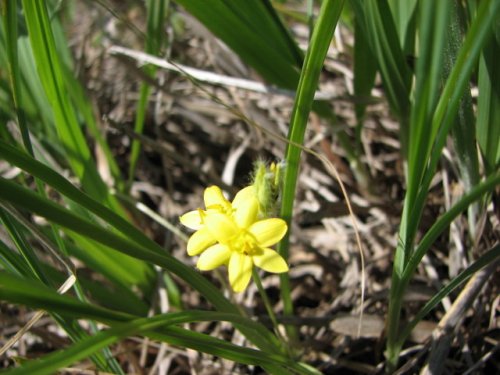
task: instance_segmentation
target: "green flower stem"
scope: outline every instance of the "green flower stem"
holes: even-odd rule
[[[281,217],[287,222],[289,232],[279,244],[278,251],[284,259],[288,261],[289,249],[289,238],[293,213],[293,206],[298,174],[299,163],[302,149],[297,145],[302,145],[309,115],[313,104],[314,96],[325,57],[344,3],[344,0],[324,0],[322,5],[310,42],[302,69],[291,119],[288,137],[289,142],[286,153],[286,167],[284,179],[281,213]],[[284,273],[280,275],[281,285],[281,297],[284,302],[284,315],[293,315],[293,304],[291,298],[291,291],[288,273]],[[291,338],[296,336],[289,326],[289,334]]]
[[[290,348],[286,339],[281,333],[279,329],[278,322],[275,314],[273,310],[267,294],[264,289],[258,272],[255,267],[252,270],[253,279],[256,285],[264,303],[266,310],[274,328],[274,330],[278,338],[286,350],[288,355],[291,357],[291,353]]]

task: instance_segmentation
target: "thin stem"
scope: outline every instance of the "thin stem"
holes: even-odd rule
[[[286,153],[286,167],[284,178],[281,212],[281,216],[287,223],[289,227],[293,216],[293,207],[302,147],[297,147],[296,145],[302,146],[309,115],[313,105],[314,97],[322,67],[338,20],[345,1],[325,0],[322,4],[317,21],[314,28],[302,69],[291,119],[288,137],[288,145]],[[280,274],[281,287],[281,297],[283,302],[285,315],[293,315],[293,305],[291,297],[291,289],[288,273]],[[289,251],[289,232],[278,245],[278,251],[284,259],[288,261]],[[288,330],[289,337],[294,338],[298,335],[289,325]]]
[[[291,356],[290,348],[286,339],[281,333],[279,329],[278,322],[267,294],[264,289],[258,272],[255,267],[252,270],[252,276],[255,283],[263,301],[268,315],[273,325],[275,333],[278,338],[284,346],[286,350],[288,355]]]

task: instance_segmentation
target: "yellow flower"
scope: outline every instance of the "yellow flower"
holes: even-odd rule
[[[277,218],[258,220],[259,204],[252,187],[247,187],[238,193],[232,203],[228,202],[217,187],[211,187],[205,190],[205,201],[206,211],[201,210],[189,212],[181,217],[183,224],[193,229],[199,229],[192,236],[188,243],[188,255],[196,255],[202,253],[197,263],[197,267],[201,270],[211,270],[221,265],[228,264],[229,279],[232,289],[236,292],[242,292],[247,286],[252,274],[253,264],[269,272],[280,273],[288,271],[288,267],[284,259],[275,251],[269,248],[281,240],[287,231],[287,226],[284,220]]]
[[[215,238],[205,226],[206,217],[216,213],[225,214],[231,216],[239,205],[253,195],[253,187],[249,186],[237,193],[232,203],[225,198],[220,188],[216,186],[210,186],[204,190],[204,201],[206,210],[200,209],[188,212],[180,217],[180,222],[187,227],[196,231],[189,239],[187,245],[187,251],[190,256],[198,255],[210,246],[217,242]]]

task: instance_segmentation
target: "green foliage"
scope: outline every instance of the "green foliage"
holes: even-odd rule
[[[73,363],[88,356],[92,353],[125,337],[138,334],[143,334],[154,339],[190,348],[244,363],[259,365],[277,366],[278,373],[287,373],[280,367],[287,367],[301,374],[314,374],[314,371],[309,371],[294,360],[285,357],[281,354],[265,352],[240,347],[212,337],[171,326],[186,323],[204,321],[227,321],[237,325],[244,325],[252,330],[261,331],[260,325],[238,314],[220,313],[204,311],[193,311],[176,313],[162,314],[149,318],[139,318],[129,314],[110,310],[80,302],[72,298],[58,294],[51,290],[38,284],[11,275],[0,273],[0,299],[54,312],[70,318],[86,318],[99,321],[113,327],[108,330],[82,340],[77,344],[64,351],[54,353],[41,360],[31,362],[17,370],[8,373],[27,373],[48,374],[59,368]]]

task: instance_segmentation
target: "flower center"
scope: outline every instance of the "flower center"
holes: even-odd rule
[[[247,231],[242,229],[236,236],[232,238],[229,245],[232,249],[246,255],[253,255],[258,247],[257,242],[255,238],[251,233]]]
[[[213,204],[207,207],[207,212],[216,212],[228,215],[229,216],[231,216],[234,212],[234,210],[230,204],[229,205],[217,204]]]

